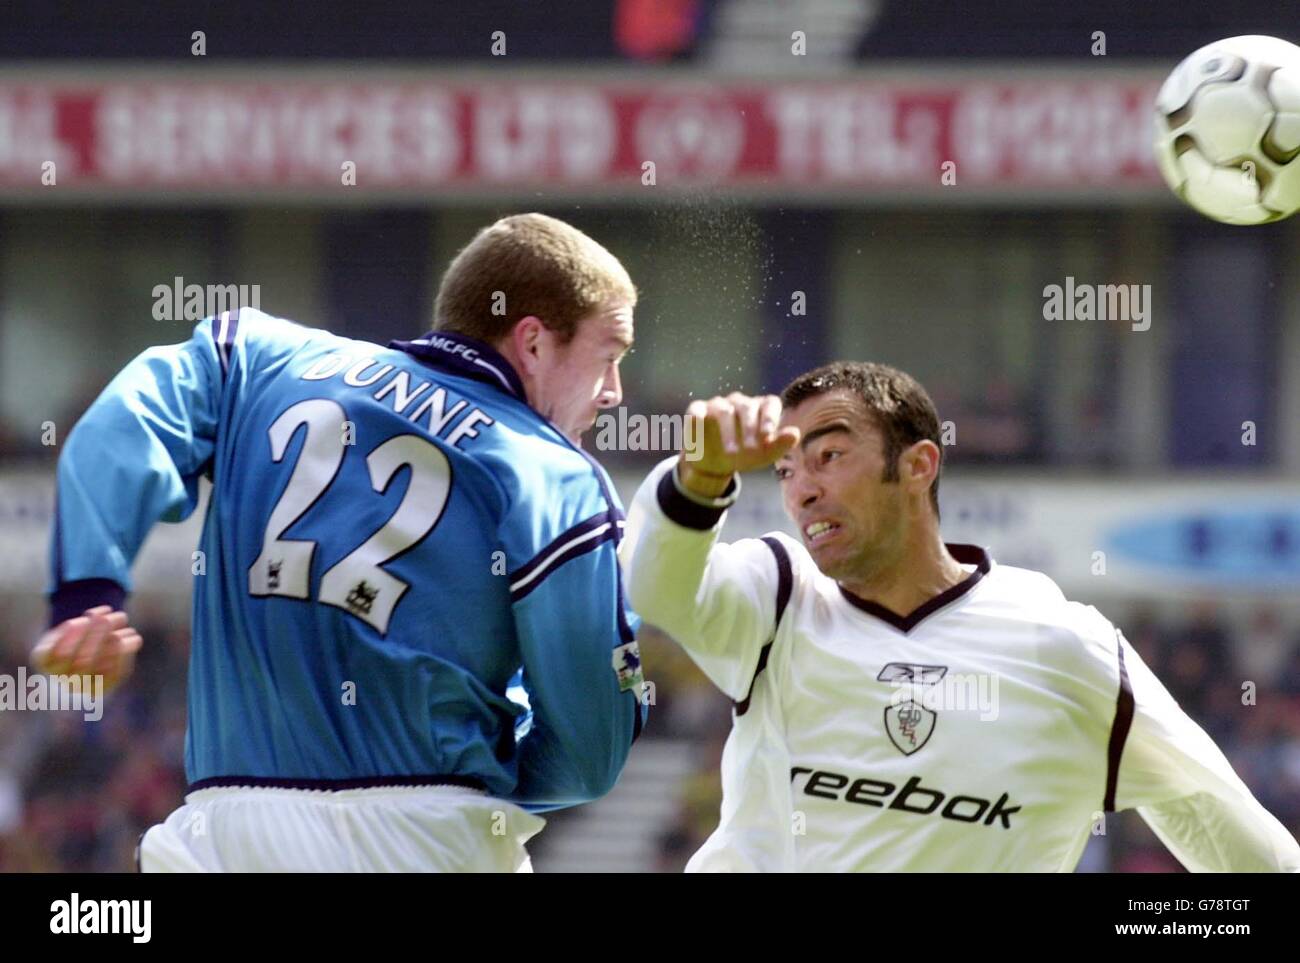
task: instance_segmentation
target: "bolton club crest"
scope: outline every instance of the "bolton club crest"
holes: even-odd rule
[[[932,734],[938,714],[911,700],[889,706],[884,711],[885,727],[890,740],[905,755],[910,755],[923,747]]]

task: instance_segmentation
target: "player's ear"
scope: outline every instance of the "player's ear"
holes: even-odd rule
[[[543,346],[545,327],[536,316],[528,315],[518,321],[512,330],[510,338],[517,357],[524,368],[524,373],[531,374],[540,359]]]
[[[928,493],[932,483],[938,473],[941,460],[941,451],[935,443],[927,439],[922,439],[908,447],[900,454],[899,475],[910,493]]]

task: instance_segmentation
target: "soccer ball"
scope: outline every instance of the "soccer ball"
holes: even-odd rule
[[[1215,220],[1232,224],[1256,224],[1285,218],[1300,208],[1300,47],[1276,38],[1256,35],[1235,37],[1207,45],[1181,61],[1161,87],[1155,105],[1155,153],[1158,165],[1170,188],[1195,209]]]

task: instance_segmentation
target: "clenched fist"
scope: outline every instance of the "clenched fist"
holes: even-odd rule
[[[783,405],[778,397],[771,395],[752,397],[738,391],[727,396],[693,401],[686,410],[687,425],[697,443],[694,451],[682,454],[678,468],[680,481],[689,490],[704,497],[717,497],[729,487],[733,474],[771,465],[800,440],[799,428],[791,426],[778,428]]]

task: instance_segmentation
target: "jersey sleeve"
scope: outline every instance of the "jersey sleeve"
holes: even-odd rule
[[[188,518],[198,504],[199,482],[213,459],[222,410],[232,390],[248,378],[252,369],[281,363],[313,335],[311,329],[246,308],[226,311],[197,323],[189,340],[179,344],[151,347],[132,360],[107,386],[70,433],[59,458],[50,559],[51,625],[103,603],[120,608],[131,585],[130,568],[151,527],[159,521],[176,522]]]
[[[139,355],[112,380],[71,431],[59,458],[51,554],[51,625],[99,604],[121,605],[131,585],[130,567],[151,527],[160,520],[179,521],[188,517],[197,505],[199,478],[214,449],[221,397],[236,334],[227,318],[200,321],[188,342],[150,348]]]
[[[621,553],[626,567],[630,599],[638,614],[673,637],[717,687],[737,702],[746,698],[762,649],[774,632],[779,574],[773,551],[759,539],[746,539],[730,544],[717,542],[726,510],[739,494],[739,481],[728,496],[709,502],[686,495],[677,484],[675,457],[660,464],[641,485],[633,500]]]
[[[648,713],[635,634],[640,622],[627,606],[616,552],[623,521],[622,508],[592,466],[536,497],[517,499],[501,529],[508,562],[512,608],[523,666],[522,682],[531,710],[531,722],[518,744],[518,781],[510,800],[532,811],[545,811],[586,802],[605,794],[615,783]],[[576,514],[583,516],[571,525],[556,521]]]
[[[1108,749],[1109,761],[1105,808],[1111,810],[1135,809],[1170,851],[1191,872],[1300,872],[1300,844],[1255,798],[1213,740],[1182,709],[1123,636],[1092,609],[1096,652],[1112,666],[1111,674],[1114,714]]]

